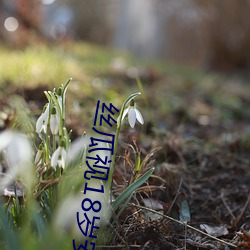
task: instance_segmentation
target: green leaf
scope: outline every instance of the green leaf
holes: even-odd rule
[[[11,227],[9,222],[7,213],[0,209],[0,226],[2,229],[6,245],[6,249],[9,250],[16,249],[14,250],[19,250],[21,249],[20,244],[17,233],[14,231],[13,227]]]
[[[42,237],[40,236],[44,236],[45,232],[45,224],[44,220],[42,216],[38,211],[38,208],[36,212],[35,210],[33,213],[33,219],[34,223],[36,226],[37,231],[39,236]]]
[[[126,199],[138,188],[144,183],[145,183],[150,176],[151,176],[154,170],[154,168],[149,169],[146,173],[136,180],[136,181],[123,191],[113,203],[112,206],[113,210],[116,211],[118,207],[122,204],[122,202]]]
[[[119,218],[121,214],[124,210],[126,207],[126,206],[132,197],[133,195],[133,193],[131,193],[128,198],[127,198],[125,202],[117,214],[112,223],[112,225],[116,223],[116,222]]]
[[[181,203],[181,207],[179,213],[180,211],[180,221],[183,222],[190,222],[191,218],[189,206],[187,200],[183,200]]]
[[[137,155],[136,163],[136,167],[135,170],[137,174],[140,170],[142,166],[141,162],[140,151]]]
[[[72,80],[72,79],[71,77],[63,87],[62,92],[63,98],[66,94],[66,92],[69,84]]]

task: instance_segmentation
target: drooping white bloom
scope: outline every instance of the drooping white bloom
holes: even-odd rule
[[[59,146],[54,152],[52,155],[51,160],[51,165],[53,168],[57,168],[55,167],[58,166],[63,169],[64,169],[66,164],[67,158],[67,153],[64,147],[65,146],[60,145]]]
[[[48,103],[45,109],[41,115],[38,119],[36,125],[36,131],[37,133],[41,133],[43,131],[45,133],[47,132],[47,128],[49,117],[49,105]]]
[[[6,130],[0,134],[0,152],[4,150],[5,150],[5,155],[10,168],[14,168],[26,162],[31,162],[32,156],[32,148],[28,139],[25,135],[17,132],[9,131],[11,130]]]
[[[76,194],[70,193],[57,207],[53,220],[56,231],[62,233],[67,234],[72,233],[76,239],[83,240],[93,240],[89,236],[87,237],[80,231],[79,226],[85,231],[87,228],[88,222],[86,218],[85,213],[81,212],[82,211],[82,206],[83,200],[87,198],[92,201],[98,201],[101,203],[102,207],[99,212],[95,212],[91,209],[86,212],[87,218],[92,222],[95,216],[101,219],[95,221],[95,226],[105,225],[105,224],[109,223],[112,212],[111,206],[109,202],[109,195],[98,192],[86,192],[83,197],[82,193]],[[91,179],[89,184],[88,181],[88,186],[95,187],[99,187],[102,183],[99,181]],[[88,236],[90,233],[90,225],[88,228]],[[84,190],[84,185],[81,189]],[[97,208],[97,205],[94,207]]]
[[[50,129],[52,134],[54,135],[58,134],[60,122],[59,121],[59,116],[57,111],[55,107],[53,107],[52,110],[50,118]]]
[[[142,124],[144,124],[144,120],[141,113],[140,112],[135,106],[134,100],[131,100],[130,105],[129,107],[125,109],[123,114],[122,119],[123,120],[128,113],[128,120],[131,127],[134,128],[136,121],[137,120]]]
[[[62,112],[62,96],[58,95],[57,98],[57,100],[59,104],[61,110]]]
[[[57,100],[61,110],[62,112],[62,101],[63,103],[62,96],[62,87],[58,88],[56,96]]]
[[[33,156],[31,144],[27,137],[23,134],[14,131],[6,130],[0,134],[0,153],[2,153],[4,159],[7,164],[7,172],[5,176],[6,178],[2,180],[1,179],[0,188],[5,186],[19,175],[24,180],[26,185],[29,186],[32,181],[33,177],[32,166],[32,156]]]
[[[90,140],[90,136],[89,136],[85,134],[83,136],[76,139],[71,143],[68,150],[67,159],[69,164],[71,164],[76,161],[82,159],[84,159],[86,156],[86,151],[88,146],[91,142]]]
[[[35,158],[35,164],[38,164],[39,165],[41,161],[43,153],[43,146],[41,143],[37,151]]]

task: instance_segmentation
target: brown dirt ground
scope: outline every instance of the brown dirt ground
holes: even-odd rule
[[[241,241],[236,232],[250,229],[250,146],[249,115],[239,120],[234,116],[230,124],[225,126],[220,120],[206,124],[197,123],[196,116],[187,114],[184,101],[183,107],[176,110],[165,118],[160,115],[156,125],[152,126],[151,122],[146,122],[145,135],[139,136],[141,129],[139,125],[136,130],[126,129],[122,130],[122,140],[126,141],[121,145],[115,175],[114,195],[118,195],[134,177],[133,152],[129,144],[141,152],[142,159],[155,149],[159,148],[145,165],[142,172],[152,166],[155,167],[154,177],[150,178],[146,186],[138,191],[124,210],[113,229],[113,238],[107,247],[102,249],[140,249],[161,250],[188,249],[192,250],[215,249],[234,249],[229,246],[161,216],[151,213],[130,204],[146,205],[144,201],[148,199],[155,206],[159,207],[159,212],[179,220],[183,211],[181,207],[183,202],[187,202],[191,217],[188,224],[198,229],[204,224],[211,226],[213,234],[216,227],[222,227],[225,231],[215,237],[236,245]],[[32,109],[41,107],[40,103],[44,102],[42,89],[24,89],[21,93],[29,103]],[[239,97],[247,104],[243,108],[249,108],[249,99],[244,95]],[[152,88],[160,92],[163,87],[159,85]],[[170,126],[159,129],[164,122]],[[153,106],[157,105],[149,97],[149,101]],[[204,106],[200,105],[205,113],[209,113]],[[182,123],[183,116],[189,117]],[[153,90],[148,85],[148,93]],[[195,101],[195,94],[193,94],[193,102]],[[200,103],[200,96],[196,101]],[[42,96],[36,95],[42,92]]]

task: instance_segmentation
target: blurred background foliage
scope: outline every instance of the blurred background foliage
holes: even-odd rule
[[[175,62],[201,66],[206,68],[226,71],[239,70],[246,70],[249,66],[250,56],[249,47],[250,33],[249,18],[250,4],[248,0],[223,0],[219,1],[189,0],[182,1],[168,0],[134,0],[122,1],[108,0],[104,2],[100,0],[95,1],[87,0],[80,1],[76,0],[0,0],[0,7],[0,39],[10,46],[18,48],[31,43],[56,42],[74,39],[87,41],[93,43],[126,50],[137,56],[166,59]]]
[[[204,122],[208,115],[214,121],[225,117],[229,120],[235,118],[242,118],[242,114],[247,111],[242,107],[249,102],[245,93],[249,76],[250,50],[249,45],[250,33],[249,18],[250,2],[246,0],[239,1],[235,0],[208,1],[196,0],[136,0],[119,1],[111,0],[101,1],[81,0],[0,0],[0,37],[1,41],[0,50],[0,80],[2,92],[2,97],[6,96],[6,86],[14,85],[19,87],[26,86],[35,88],[39,85],[42,90],[65,82],[69,77],[73,78],[72,88],[74,102],[72,115],[80,110],[86,104],[93,99],[93,93],[103,96],[119,106],[121,97],[138,89],[135,83],[135,78],[139,76],[145,86],[148,103],[153,107],[157,107],[157,123],[164,127],[172,123],[171,112],[175,112],[189,120],[201,115]],[[27,99],[42,101],[36,91],[28,93],[19,90]],[[185,110],[186,103],[190,103],[189,110]],[[219,111],[212,111],[214,106],[219,107]],[[82,96],[88,97],[84,102]],[[168,97],[168,105],[164,100]]]

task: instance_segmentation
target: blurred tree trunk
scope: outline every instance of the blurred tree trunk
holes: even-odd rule
[[[234,69],[245,69],[250,66],[250,14],[250,1],[246,0],[222,0],[218,1],[214,0],[213,1],[209,1],[212,6],[211,19],[207,26],[209,34],[209,45],[210,55],[208,59],[209,65],[213,68],[225,71],[230,71]]]
[[[41,2],[38,0],[15,0],[16,10],[16,18],[18,19],[19,25],[19,30],[18,28],[19,36],[19,41],[20,45],[24,45],[30,42],[35,38],[38,36],[41,36],[40,30],[42,18],[41,17]]]
[[[40,11],[41,5],[40,1],[36,0],[16,0],[15,3],[16,3],[17,17],[20,23],[20,24],[23,28],[28,30],[39,31],[40,27],[41,19],[41,13]]]
[[[3,25],[1,26],[0,31],[0,39],[12,46],[17,47],[23,46],[38,40],[42,36],[40,27],[41,27],[42,16],[41,13],[41,4],[40,0],[7,0],[9,1],[0,0],[0,20]],[[18,24],[17,29],[13,31],[9,31],[4,25],[5,21],[9,17],[13,17],[17,20]]]

